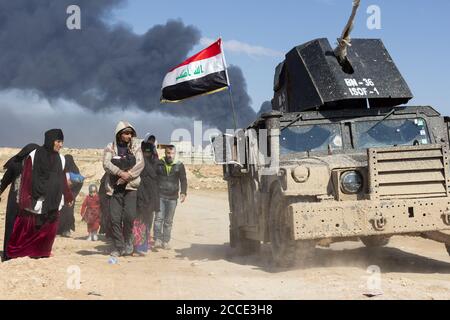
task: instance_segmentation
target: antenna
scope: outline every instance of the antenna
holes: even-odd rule
[[[354,20],[356,16],[361,0],[353,0],[353,6],[351,15],[343,31],[341,38],[338,39],[338,45],[335,50],[335,54],[341,65],[348,61],[347,58],[347,49],[351,44],[351,39],[350,35],[353,29],[354,24]]]

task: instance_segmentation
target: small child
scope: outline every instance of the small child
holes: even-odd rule
[[[101,215],[100,204],[100,200],[97,191],[97,185],[89,185],[89,195],[85,199],[83,203],[81,208],[81,212],[82,220],[86,222],[89,234],[87,241],[98,241],[98,231],[100,227]]]

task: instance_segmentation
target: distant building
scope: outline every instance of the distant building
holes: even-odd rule
[[[195,148],[190,141],[173,141],[169,143],[158,143],[158,152],[161,157],[164,155],[164,151],[167,146],[172,145],[176,147],[177,153],[178,158],[185,163],[190,164],[213,164],[213,156],[212,149],[209,147],[202,149],[202,147]]]

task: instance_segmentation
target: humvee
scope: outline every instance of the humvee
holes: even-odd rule
[[[335,53],[327,39],[317,39],[296,47],[287,54],[285,59],[275,70],[273,111],[264,114],[245,130],[217,137],[213,143],[217,163],[224,165],[224,177],[228,184],[230,212],[230,244],[244,254],[251,254],[258,251],[262,243],[270,243],[275,263],[285,266],[292,265],[296,259],[309,257],[318,243],[360,240],[368,247],[374,248],[387,245],[393,235],[419,236],[444,243],[450,255],[450,236],[444,232],[450,230],[449,121],[430,106],[405,106],[414,96],[380,39],[354,39],[343,59]]]

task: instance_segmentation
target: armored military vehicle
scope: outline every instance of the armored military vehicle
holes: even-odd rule
[[[449,121],[430,106],[405,106],[414,96],[380,39],[354,39],[348,47],[348,25],[338,48],[334,50],[327,39],[317,39],[293,48],[275,71],[273,111],[263,115],[245,130],[215,138],[213,143],[217,162],[223,165],[225,179],[228,183],[230,211],[230,243],[244,255],[258,252],[261,243],[271,243],[274,260],[280,265],[287,266],[310,255],[318,243],[360,240],[368,247],[386,246],[393,235],[419,236],[444,243],[450,255],[450,236],[444,232],[450,230]]]

